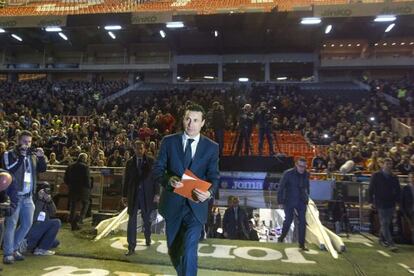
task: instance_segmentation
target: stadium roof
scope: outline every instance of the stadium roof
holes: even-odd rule
[[[398,16],[394,27],[391,32],[385,33],[385,29],[390,24],[373,22],[373,16],[359,17],[324,18],[319,25],[306,26],[300,24],[300,19],[310,15],[309,12],[292,12],[253,13],[233,14],[196,15],[186,15],[174,16],[173,20],[184,22],[185,27],[178,29],[169,29],[165,27],[165,23],[145,24],[131,24],[131,15],[127,13],[121,14],[103,14],[69,16],[62,27],[62,32],[68,37],[68,41],[62,40],[57,33],[50,33],[41,28],[4,28],[6,32],[0,34],[0,48],[12,50],[20,45],[40,50],[49,49],[64,50],[65,48],[73,50],[85,50],[87,45],[94,44],[117,44],[125,48],[134,43],[157,43],[164,44],[174,52],[181,54],[204,53],[222,54],[231,53],[309,52],[319,49],[325,40],[340,39],[358,39],[365,40],[371,45],[385,38],[414,38],[414,15],[408,15]],[[105,30],[104,25],[122,25],[122,30],[114,31],[117,39],[111,39]],[[333,25],[333,30],[327,36],[324,32],[327,25]],[[12,33],[18,34],[24,41],[20,42],[11,37]],[[162,38],[159,33],[162,28],[166,33],[166,39]]]

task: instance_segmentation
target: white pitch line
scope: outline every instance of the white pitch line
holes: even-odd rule
[[[369,247],[373,247],[373,245],[371,243],[365,242],[363,244]]]
[[[389,254],[381,250],[377,250],[377,252],[386,257],[391,257]]]
[[[398,265],[399,265],[405,269],[409,269],[410,267],[402,263],[398,263]]]
[[[398,265],[399,265],[405,269],[411,274],[414,274],[414,269],[412,269],[408,266],[402,263],[398,263]]]

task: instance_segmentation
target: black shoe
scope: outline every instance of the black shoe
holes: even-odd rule
[[[81,229],[79,225],[76,223],[71,223],[71,229],[72,231],[76,231]]]
[[[309,251],[309,249],[303,245],[299,247],[301,251]]]
[[[135,254],[135,250],[129,249],[125,254],[125,256],[130,256]]]
[[[398,252],[398,248],[394,245],[390,245],[392,246],[389,246],[390,251],[394,252]]]
[[[384,247],[389,247],[390,246],[388,242],[387,241],[379,240],[379,244]]]
[[[277,243],[283,243],[284,237],[280,237],[282,236],[278,237],[277,241],[279,242]]]
[[[152,245],[151,244],[151,240],[146,240],[146,241],[145,245],[148,246]]]

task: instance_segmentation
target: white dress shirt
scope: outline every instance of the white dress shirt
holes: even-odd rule
[[[200,134],[199,134],[195,137],[191,139],[195,139],[194,140],[191,144],[191,148],[192,158],[194,157],[197,147],[198,144],[200,139]],[[183,136],[182,137],[183,151],[184,153],[185,149],[187,141],[190,137],[184,132]]]

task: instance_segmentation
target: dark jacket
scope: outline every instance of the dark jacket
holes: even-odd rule
[[[229,207],[225,212],[223,218],[223,232],[227,232],[227,238],[232,239],[249,239],[249,228],[247,214],[239,205],[237,208],[237,221],[235,217],[235,212],[233,207]]]
[[[13,179],[11,184],[6,191],[6,192],[9,197],[13,209],[17,204],[18,199],[17,194],[22,188],[24,177],[24,158],[17,149],[13,149],[4,153],[2,163],[2,167],[6,170],[11,174]],[[37,173],[41,173],[46,171],[47,165],[44,157],[37,157],[34,155],[28,155],[32,170],[32,191],[30,192],[36,191],[37,181]]]
[[[173,192],[172,188],[168,183],[170,176],[177,176],[181,178],[185,170],[184,165],[184,152],[182,142],[182,138],[183,132],[166,136],[162,140],[158,156],[153,169],[154,177],[157,182],[165,188],[161,194],[159,210],[161,215],[169,221],[173,221],[182,215],[182,206],[186,203],[187,199]],[[206,137],[201,135],[193,160],[189,169],[198,177],[211,183],[212,187],[209,190],[213,197],[215,192],[218,189],[219,179],[218,160],[219,162],[219,151],[218,144]],[[197,220],[203,224],[207,223],[208,207],[208,200],[201,202],[194,202],[190,200],[188,202]],[[177,226],[174,230],[178,230]],[[175,232],[172,236],[175,236]]]
[[[302,175],[296,169],[296,167],[293,168],[289,169],[284,172],[280,181],[278,191],[278,203],[283,204],[289,206],[293,206],[299,203],[303,203],[307,205],[309,200],[310,187],[309,180],[309,174],[306,170]]]
[[[68,166],[65,172],[64,179],[65,184],[68,185],[69,191],[69,197],[77,196],[76,197],[85,199],[89,196],[91,188],[90,173],[89,166],[83,162],[78,161]]]
[[[411,216],[413,213],[413,202],[414,198],[413,191],[410,185],[406,185],[402,190],[401,197],[401,209],[404,214],[405,215],[411,217]]]
[[[152,170],[154,159],[146,155],[142,156],[142,162],[140,168],[137,167],[137,157],[136,155],[128,161],[127,161],[124,173],[123,184],[123,189],[122,196],[127,197],[128,205],[128,214],[132,214],[134,203],[139,199],[136,196],[136,191],[141,185],[143,188],[145,203],[145,207],[141,206],[141,212],[148,212],[158,208],[154,202],[154,196],[159,194],[159,185],[156,185],[152,175]]]
[[[381,171],[373,173],[370,180],[369,189],[369,202],[375,205],[376,208],[383,209],[394,208],[396,204],[400,199],[400,184],[398,179],[395,175],[391,174],[387,175]]]
[[[44,211],[46,215],[45,220],[46,221],[48,220],[56,214],[56,207],[53,201],[53,200],[48,201],[48,202],[44,200],[41,200],[37,198],[34,203],[35,205],[35,209],[33,219],[33,223],[37,223],[38,222],[37,220],[40,212]]]

